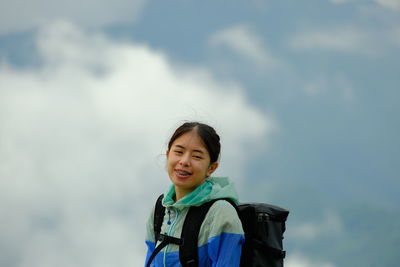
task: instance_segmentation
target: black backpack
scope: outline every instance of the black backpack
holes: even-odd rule
[[[241,260],[240,267],[282,267],[285,256],[285,252],[282,245],[283,235],[285,231],[285,224],[289,211],[279,207],[263,203],[246,203],[237,205],[229,199],[224,199],[233,205],[237,211],[243,227],[245,235],[245,241],[242,248]],[[155,249],[149,259],[146,266],[149,267],[156,254],[169,243],[179,245],[179,251],[180,261],[183,267],[198,267],[198,257],[197,252],[198,236],[201,225],[209,209],[217,199],[206,203],[198,207],[190,207],[184,222],[180,239],[161,234],[161,227],[166,209],[162,205],[163,194],[157,200],[155,208],[154,219],[154,231],[156,240],[161,242]]]

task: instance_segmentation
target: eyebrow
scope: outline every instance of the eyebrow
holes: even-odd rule
[[[196,152],[204,154],[204,151],[198,149],[194,149],[193,152]],[[186,149],[187,148],[181,145],[176,145],[174,146],[182,149]]]

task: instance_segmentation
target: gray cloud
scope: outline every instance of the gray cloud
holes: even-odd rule
[[[308,82],[304,85],[304,90],[307,95],[313,97],[321,95],[325,95],[329,94],[335,96],[344,101],[351,102],[356,98],[354,87],[351,82],[350,79],[343,74],[339,74],[335,75],[330,74],[329,76],[324,76],[316,77],[315,79]]]
[[[333,51],[351,53],[373,54],[374,50],[371,44],[372,37],[365,30],[350,26],[345,26],[341,27],[337,27],[332,29],[329,28],[309,30],[295,34],[289,41],[290,46],[296,50],[314,50]]]
[[[383,7],[395,10],[400,10],[400,1],[398,0],[374,0],[377,4],[382,6]]]
[[[284,63],[277,59],[270,51],[265,42],[262,41],[261,38],[246,25],[241,24],[226,28],[221,30],[213,34],[209,39],[209,43],[211,47],[220,48],[226,48],[234,52],[236,55],[253,63],[260,68],[274,68],[280,66]]]
[[[339,235],[343,233],[343,224],[341,219],[338,215],[334,213],[329,211],[325,211],[323,218],[319,221],[311,222],[305,222],[297,225],[288,230],[287,236],[291,238],[300,240],[305,241],[316,240],[314,239],[320,238],[325,235],[333,235],[331,234]]]
[[[296,252],[292,252],[285,260],[285,266],[290,267],[335,267],[335,265],[331,263],[327,262],[315,262],[315,260],[314,259],[310,259],[306,257],[300,253]]]
[[[113,1],[105,0],[93,1],[87,0],[75,1],[77,0],[68,1],[58,0],[54,1],[48,0],[37,0],[25,1],[21,0],[5,1],[0,1],[0,34],[18,31],[22,31],[30,29],[34,27],[41,26],[51,23],[56,20],[66,20],[75,22],[88,27],[95,27],[107,25],[115,23],[130,22],[135,20],[139,16],[144,5],[144,0],[135,0],[131,1],[125,0],[117,0]]]

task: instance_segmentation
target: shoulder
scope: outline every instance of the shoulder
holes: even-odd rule
[[[154,207],[153,207],[150,213],[150,214],[147,219],[146,224],[146,240],[148,241],[155,242],[154,231],[154,215],[155,211]]]
[[[226,227],[232,231],[237,232],[237,229],[241,229],[241,223],[237,212],[234,206],[229,202],[225,200],[216,200],[210,208],[207,214],[206,219],[209,223],[214,225],[218,227],[222,226]]]
[[[223,234],[243,235],[243,230],[242,225],[236,210],[232,204],[225,200],[216,200],[210,208],[202,224],[200,231],[199,240],[200,244],[206,243],[210,238],[219,236]]]
[[[221,199],[214,202],[210,209],[210,212],[219,212],[228,213],[232,213],[237,215],[237,212],[235,208],[229,201],[222,199]]]

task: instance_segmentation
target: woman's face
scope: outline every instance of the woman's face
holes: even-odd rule
[[[180,198],[191,192],[205,181],[205,178],[210,175],[218,166],[217,162],[210,164],[210,156],[206,148],[197,133],[198,132],[192,130],[192,131],[186,133],[179,137],[173,142],[169,151],[167,151],[167,166],[168,174],[172,182],[175,186],[177,198]]]

